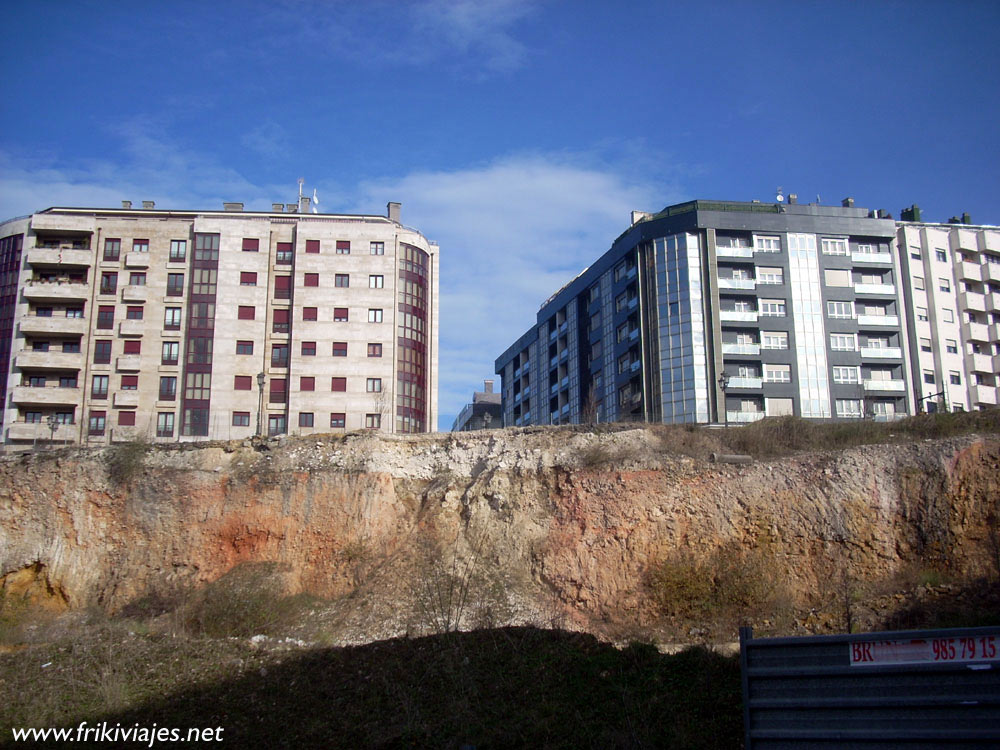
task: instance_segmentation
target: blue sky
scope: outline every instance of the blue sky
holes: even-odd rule
[[[122,199],[152,199],[165,208],[219,208],[223,200],[244,201],[249,209],[295,199],[299,176],[318,191],[323,212],[383,213],[387,200],[402,202],[402,219],[441,245],[441,428],[448,429],[455,414],[492,372],[493,359],[532,323],[540,302],[605,250],[627,224],[630,209],[652,210],[693,198],[772,200],[777,185],[807,201],[837,204],[850,194],[859,205],[897,212],[915,201],[932,222],[968,211],[976,223],[1000,224],[1000,50],[1000,4],[993,2],[595,2],[559,0],[422,0],[118,3],[85,1],[5,4],[5,41],[0,50],[0,218],[12,217],[53,205],[118,206]]]

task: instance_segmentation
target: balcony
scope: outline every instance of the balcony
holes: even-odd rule
[[[753,291],[756,287],[756,279],[726,278],[719,278],[718,280],[718,285],[719,289],[732,290],[740,290]]]
[[[982,281],[983,275],[982,268],[979,264],[966,261],[963,261],[955,265],[957,274],[961,279],[965,280]]]
[[[1000,292],[992,292],[985,295],[985,301],[988,308],[991,312],[1000,312]]]
[[[866,264],[872,264],[891,265],[892,261],[892,257],[891,253],[867,253],[854,251],[851,256],[853,263]]]
[[[980,267],[982,274],[982,280],[986,282],[1000,282],[1000,264],[987,262]]]
[[[130,302],[145,303],[148,299],[148,288],[144,285],[127,285],[122,288],[121,297],[123,302]]]
[[[971,388],[974,397],[979,404],[984,404],[995,405],[998,403],[997,390],[994,386],[978,385]]]
[[[90,324],[83,318],[73,318],[62,316],[36,316],[32,315],[23,317],[19,321],[19,329],[22,334],[51,335],[85,335]]]
[[[761,411],[726,411],[726,420],[731,423],[749,423],[761,420],[765,417],[765,412]]]
[[[124,391],[118,391],[113,394],[113,405],[116,407],[138,407],[139,403],[139,395],[137,390],[128,390]]]
[[[899,327],[899,318],[895,315],[857,315],[857,322],[859,326],[874,327]]]
[[[754,249],[751,247],[716,245],[716,257],[752,258],[754,254]]]
[[[12,441],[47,441],[52,440],[65,443],[76,442],[78,435],[78,426],[72,423],[64,424],[58,424],[54,434],[46,422],[31,423],[18,421],[10,424],[8,431],[8,439]]]
[[[140,369],[140,355],[134,354],[119,356],[116,360],[116,371],[121,372],[138,372]]]
[[[966,291],[960,292],[960,303],[961,309],[979,312],[986,312],[986,298],[984,294]]]
[[[988,325],[979,323],[967,323],[968,333],[968,339],[970,340],[982,342],[991,342],[989,327]]]
[[[859,295],[895,295],[895,286],[892,284],[870,283],[855,283],[854,286],[855,293]]]
[[[29,300],[70,302],[85,301],[89,298],[90,286],[85,283],[29,281],[24,288],[24,297]]]
[[[722,343],[722,353],[725,355],[751,355],[756,356],[760,354],[760,344],[755,344]]]
[[[759,389],[763,387],[763,377],[730,377],[728,381],[726,390],[737,389]]]
[[[991,374],[994,372],[993,365],[993,357],[987,354],[977,354],[973,353],[966,355],[966,366],[970,371]]]
[[[52,248],[44,247],[36,247],[27,249],[26,258],[28,264],[34,266],[83,267],[90,267],[93,257],[91,249],[79,249],[68,247]]]
[[[902,351],[900,347],[861,347],[860,352],[862,359],[901,359],[902,355]]]
[[[149,261],[149,252],[139,252],[131,251],[125,254],[125,264],[126,268],[148,268],[150,264]]]
[[[863,386],[865,391],[896,392],[905,392],[905,381],[901,380],[869,380],[863,380]]]
[[[15,359],[15,366],[23,370],[81,370],[84,365],[83,355],[79,353],[67,353],[56,351],[50,351],[46,352],[25,350],[17,353]]]
[[[127,319],[119,322],[119,335],[123,337],[129,337],[133,338],[142,336],[144,332],[144,321],[140,319]]]
[[[53,386],[42,387],[16,386],[12,390],[12,402],[21,404],[59,406],[79,404],[82,392],[80,388],[64,388]]]
[[[727,322],[757,322],[758,318],[758,311],[721,310],[719,313],[720,321]]]

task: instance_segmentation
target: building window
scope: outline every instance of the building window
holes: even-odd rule
[[[788,332],[761,332],[761,349],[788,349]]]
[[[135,426],[136,412],[131,410],[127,411],[119,411],[118,424],[121,426]]]
[[[334,309],[334,318],[333,318],[335,322],[347,322],[349,319],[349,313],[348,308],[342,308],[338,307]]]
[[[92,383],[91,397],[97,399],[103,399],[107,398],[108,392],[109,376],[105,375],[94,375]]]
[[[28,411],[24,413],[24,423],[42,423],[42,412],[38,411]]]
[[[384,255],[384,242],[370,242],[370,255]]]
[[[105,242],[103,256],[103,260],[108,261],[118,261],[120,257],[121,239],[105,239]]]
[[[369,288],[380,289],[384,287],[384,275],[369,275]]]
[[[944,322],[951,323],[955,321],[954,314],[954,310],[946,308],[942,308],[942,318]]]
[[[276,249],[276,263],[283,265],[291,265],[293,256],[292,242],[278,242]]]
[[[331,391],[336,392],[346,392],[346,387],[347,381],[346,377],[332,377],[331,384]]]
[[[950,384],[957,385],[961,385],[961,374],[957,371],[950,371],[949,376]]]
[[[319,273],[304,273],[304,286],[309,287],[319,287]]]
[[[315,356],[316,352],[316,342],[312,341],[303,341],[301,344],[301,356]]]
[[[184,398],[190,400],[208,400],[210,397],[211,385],[211,373],[196,372],[188,372],[185,377],[185,391]]]
[[[287,382],[285,378],[272,378],[270,382],[269,403],[287,403]]]
[[[286,275],[274,276],[274,299],[290,299],[291,295],[292,281],[291,276]]]
[[[288,333],[290,330],[290,310],[286,308],[287,309],[275,309],[273,315],[272,328],[272,332],[277,333]]]
[[[252,383],[253,379],[252,376],[236,375],[234,378],[234,390],[240,390],[247,391],[252,390]]]
[[[830,348],[834,351],[857,351],[856,334],[844,334],[834,333],[830,335]]]
[[[849,319],[854,317],[853,302],[849,301],[827,301],[828,317],[833,318]]]
[[[183,409],[182,424],[182,434],[185,436],[207,436],[209,433],[209,409],[202,407],[193,407]]]
[[[764,364],[764,381],[770,383],[787,383],[791,382],[790,364]]]
[[[84,316],[82,307],[68,307],[65,311],[65,318],[82,319]],[[49,312],[49,317],[51,317],[51,308]],[[36,314],[40,316],[40,314],[36,309]]]
[[[754,236],[754,247],[756,252],[780,252],[781,248],[780,243],[780,237],[776,236]]]
[[[856,384],[860,382],[860,375],[858,367],[845,366],[833,366],[833,382],[839,384]]]
[[[345,288],[349,287],[349,274],[335,274],[335,287]]]
[[[351,246],[350,241],[337,240],[336,243],[336,254],[350,254],[351,250]]]
[[[97,411],[91,410],[89,414],[88,434],[94,436],[105,435],[105,425],[106,411]]]
[[[178,363],[179,355],[179,342],[163,342],[162,347],[162,352],[161,363],[165,365],[175,365]]]
[[[382,357],[382,343],[369,343],[367,349],[367,357]]]
[[[74,341],[64,341],[62,344],[62,353],[72,353],[77,354],[81,352],[80,340]]]
[[[320,240],[306,240],[306,253],[311,254],[320,254]]]
[[[311,428],[314,424],[314,413],[299,412],[299,418],[298,423],[300,428],[303,427],[307,427]]]
[[[259,252],[259,238],[243,238],[242,243],[242,251],[247,252]]]
[[[330,428],[345,428],[346,417],[345,413],[330,413]]]
[[[862,404],[861,400],[855,399],[836,399],[835,403],[837,416],[843,418],[860,418],[862,415]]]
[[[94,364],[109,364],[111,360],[112,340],[95,340],[94,357]]]
[[[274,367],[287,367],[289,360],[289,348],[288,344],[281,343],[283,344],[272,344],[271,365]]]
[[[177,381],[177,376],[161,376],[159,382],[159,391],[158,398],[162,401],[172,401],[176,399]]]
[[[381,378],[367,378],[366,383],[366,391],[370,393],[382,392],[382,383]]]
[[[174,413],[170,412],[166,413],[157,413],[157,437],[172,437],[174,433]]]
[[[784,300],[774,300],[760,299],[760,315],[764,317],[783,317],[786,313],[786,304]]]
[[[318,318],[318,311],[316,307],[303,307],[303,321],[316,321]]]
[[[909,250],[911,258],[917,260],[921,260],[921,249],[916,246],[910,246]]]
[[[373,323],[379,323],[383,322],[383,309],[368,309],[368,322]]]
[[[251,340],[238,340],[236,343],[236,355],[252,355],[254,350],[254,342]]]
[[[169,261],[171,262],[183,262],[186,258],[186,240],[170,240]]]
[[[921,351],[926,352],[932,352],[932,343],[930,338],[920,338],[919,343]]]
[[[916,290],[924,290],[924,281],[923,277],[917,276],[913,276],[913,285]]]
[[[123,354],[141,354],[141,340],[125,340],[123,347]]]
[[[99,306],[97,321],[97,329],[113,329],[114,317],[115,310],[114,306]]]
[[[32,351],[41,352],[48,352],[51,344],[47,341],[34,341],[32,344]]]
[[[846,238],[825,238],[821,240],[821,250],[823,254],[830,255],[848,255],[848,242]]]
[[[164,330],[179,330],[181,326],[181,308],[177,307],[166,307],[164,315]]]
[[[946,252],[938,247],[935,251],[935,256],[937,261],[942,262],[946,262],[947,260]]]
[[[104,295],[115,294],[117,289],[117,282],[118,276],[117,272],[102,272],[99,293]]]
[[[381,424],[381,415],[379,414],[369,413],[365,415],[365,427],[371,429],[376,429],[380,428]]]
[[[958,352],[958,346],[956,340],[946,339],[946,350],[948,353],[957,354]]]
[[[183,296],[184,278],[184,274],[180,273],[169,273],[167,279],[167,285],[166,296]]]
[[[126,319],[131,320],[143,320],[143,307],[139,306],[127,306]]]
[[[255,320],[255,308],[252,306],[238,306],[238,320]]]
[[[783,269],[780,267],[757,267],[757,284],[783,284]]]
[[[939,290],[943,292],[951,292],[950,282],[948,278],[939,277]]]
[[[246,271],[240,273],[240,286],[257,286],[257,276],[256,272],[244,272]]]
[[[133,242],[132,252],[149,252],[149,239],[135,239]]]
[[[935,384],[935,375],[933,371],[927,370],[923,370],[923,382],[927,384]]]
[[[929,320],[928,311],[926,307],[916,306],[916,314],[918,321],[925,321],[925,322]]]
[[[146,286],[147,275],[145,272],[130,272],[129,286]]]
[[[308,391],[310,392],[315,390],[315,377],[311,376],[300,376],[300,391]]]
[[[337,357],[346,357],[348,352],[348,347],[347,342],[333,342],[332,347],[332,356]]]
[[[248,427],[250,424],[250,412],[238,411],[234,411],[232,414],[232,426]]]
[[[191,293],[197,295],[215,295],[217,290],[217,269],[213,268],[195,268],[192,273],[192,278]],[[196,257],[198,252],[196,249]]]
[[[194,260],[209,261],[217,261],[219,252],[220,238],[220,234],[195,234]]]

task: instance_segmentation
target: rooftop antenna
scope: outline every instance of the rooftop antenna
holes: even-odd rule
[[[317,207],[319,203],[319,199],[318,198],[316,189],[314,188],[313,196],[312,201],[312,205],[311,209],[312,213],[317,214],[318,212]]]
[[[776,202],[781,203],[785,200],[782,191],[782,186],[777,186]]]
[[[817,194],[816,200],[817,204],[819,204],[821,203],[820,194]]]
[[[302,188],[305,181],[304,178],[299,177],[298,182],[298,196],[300,200],[303,196]]]

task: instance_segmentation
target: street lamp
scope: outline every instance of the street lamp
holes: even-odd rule
[[[54,435],[58,427],[59,422],[58,421],[54,414],[49,414],[47,418],[47,422],[50,432],[50,441],[54,446]]]
[[[728,411],[726,401],[726,391],[730,377],[723,371],[718,378],[718,383],[722,393],[722,410],[724,414],[725,423],[725,427],[728,428]]]
[[[259,391],[259,401],[256,434],[259,438],[262,434],[262,422],[263,400],[263,393],[266,375],[262,370],[256,377]]]

